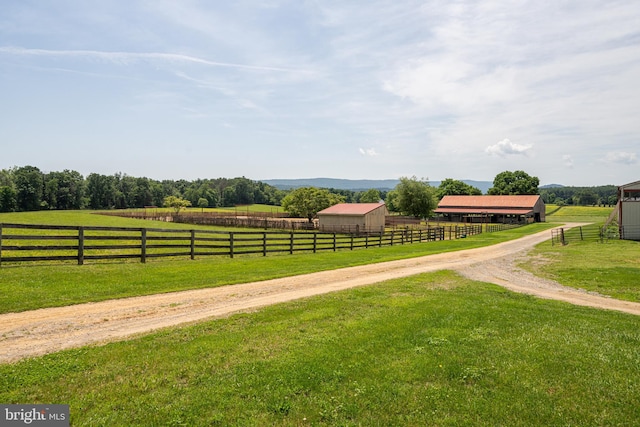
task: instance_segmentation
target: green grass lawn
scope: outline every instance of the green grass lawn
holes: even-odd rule
[[[587,308],[515,294],[493,285],[469,281],[447,271],[410,277],[265,308],[257,312],[167,330],[124,342],[72,350],[0,367],[0,401],[4,403],[69,403],[73,426],[228,426],[305,426],[431,426],[634,425],[640,418],[640,338],[637,317]]]

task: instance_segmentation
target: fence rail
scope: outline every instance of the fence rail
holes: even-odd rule
[[[33,225],[0,223],[0,265],[9,262],[54,261],[76,261],[80,266],[88,260],[137,259],[144,263],[148,258],[172,257],[223,256],[232,258],[237,255],[255,254],[265,256],[271,253],[290,253],[347,250],[408,244],[431,241],[462,238],[482,232],[482,226],[442,226],[419,229],[394,230],[387,232],[360,236],[334,233],[283,231],[227,231],[113,227]]]

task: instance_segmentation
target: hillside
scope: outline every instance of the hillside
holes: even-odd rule
[[[399,183],[399,179],[373,180],[355,180],[327,178],[310,178],[306,179],[275,179],[261,180],[265,183],[282,190],[304,187],[331,188],[345,190],[359,191],[373,188],[385,191],[392,190]],[[486,193],[493,183],[489,181],[461,180],[467,184],[475,187]],[[436,187],[440,185],[440,181],[429,181],[430,185]]]

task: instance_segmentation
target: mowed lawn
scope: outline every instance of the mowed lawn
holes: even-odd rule
[[[513,293],[496,286],[467,280],[444,270],[278,305],[253,312],[163,331],[128,341],[67,351],[0,367],[0,403],[69,403],[73,426],[175,426],[236,425],[240,426],[289,425],[435,426],[634,425],[640,417],[640,318],[631,315],[576,306]],[[624,257],[631,265],[606,286],[613,291],[633,288],[637,293],[640,252],[639,243],[586,241],[559,247],[544,243],[535,248],[536,259],[545,258],[546,266],[559,265],[552,278],[563,283],[572,281],[570,272],[581,271],[582,277],[591,277],[597,269],[620,268],[617,260]],[[375,260],[412,256],[410,246],[301,256],[291,263],[295,256],[238,259],[234,261],[291,268],[317,260],[329,269],[330,260],[315,257],[333,256],[336,264],[361,263],[363,253]],[[456,250],[447,244],[479,245],[514,237],[515,230],[442,243],[444,250]],[[169,280],[176,283],[180,274],[190,277],[189,268],[205,262],[173,261],[169,263],[119,264],[136,266],[138,274],[157,265],[173,265],[179,272]],[[41,273],[43,266],[0,269],[0,278],[11,269]],[[54,266],[66,270],[70,276],[92,266]],[[30,273],[9,273],[27,280]],[[63,273],[53,275],[52,283],[62,280]],[[69,278],[67,285],[72,288],[79,284]],[[541,269],[539,261],[526,266]],[[592,262],[578,262],[590,256]]]
[[[634,425],[640,417],[640,323],[635,316],[586,308],[514,294],[496,286],[466,280],[448,271],[411,277],[265,308],[259,311],[167,330],[124,342],[68,351],[0,367],[0,401],[14,403],[68,403],[73,426],[247,426],[286,425],[441,426]]]

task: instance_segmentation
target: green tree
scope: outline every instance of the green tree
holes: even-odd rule
[[[414,176],[410,178],[400,177],[400,183],[394,188],[395,195],[394,204],[396,209],[406,215],[410,215],[419,218],[428,218],[436,207],[437,205],[434,188],[430,186],[426,180],[419,180]]]
[[[18,210],[25,211],[31,211],[41,209],[42,199],[44,187],[44,181],[42,172],[36,167],[30,165],[15,169],[12,173],[16,192],[16,199]]]
[[[381,199],[380,191],[376,189],[368,189],[360,194],[359,198],[359,202],[362,203],[376,203],[380,201]]]
[[[385,203],[387,207],[387,209],[391,212],[400,212],[400,210],[397,205],[397,198],[398,194],[396,190],[391,190],[389,191],[388,191],[385,199]]]
[[[191,202],[182,198],[174,196],[167,196],[164,200],[163,206],[173,208],[177,216],[183,208],[191,206]]]
[[[86,203],[86,183],[83,177],[79,172],[70,170],[65,170],[61,172],[50,172],[44,176],[44,193],[43,197],[50,209],[82,209]]]
[[[12,187],[12,189],[14,185],[12,175],[12,170],[3,169],[1,170],[0,171],[0,187]]]
[[[240,178],[236,178],[233,180],[234,184],[233,185],[235,194],[236,204],[245,205],[254,204],[254,182],[244,177]]]
[[[86,182],[86,191],[89,207],[93,209],[111,209],[115,207],[117,194],[116,183],[116,176],[108,176],[95,173],[92,173],[88,175]]]
[[[306,187],[293,190],[282,200],[282,206],[285,211],[294,216],[306,218],[311,222],[318,212],[336,204],[344,202],[345,198],[342,196],[334,194],[325,189],[320,189],[313,187]]]
[[[509,171],[505,171],[500,173],[494,178],[493,187],[488,190],[488,194],[493,195],[534,195],[539,194],[539,181],[538,177],[533,177],[522,171],[517,171],[513,172]]]
[[[202,210],[203,213],[205,208],[209,206],[209,202],[207,198],[202,197],[198,199],[198,208],[199,206]]]
[[[235,186],[228,186],[224,188],[223,193],[223,206],[229,207],[238,204],[236,195]]]
[[[594,205],[598,203],[598,197],[596,193],[592,191],[586,190],[580,190],[574,195],[573,200],[575,205],[579,205],[584,206]]]
[[[439,186],[436,191],[436,195],[438,199],[442,199],[446,195],[481,195],[483,191],[464,182],[463,181],[447,178],[441,182]]]
[[[16,192],[12,186],[0,186],[0,212],[12,212],[17,210]]]

